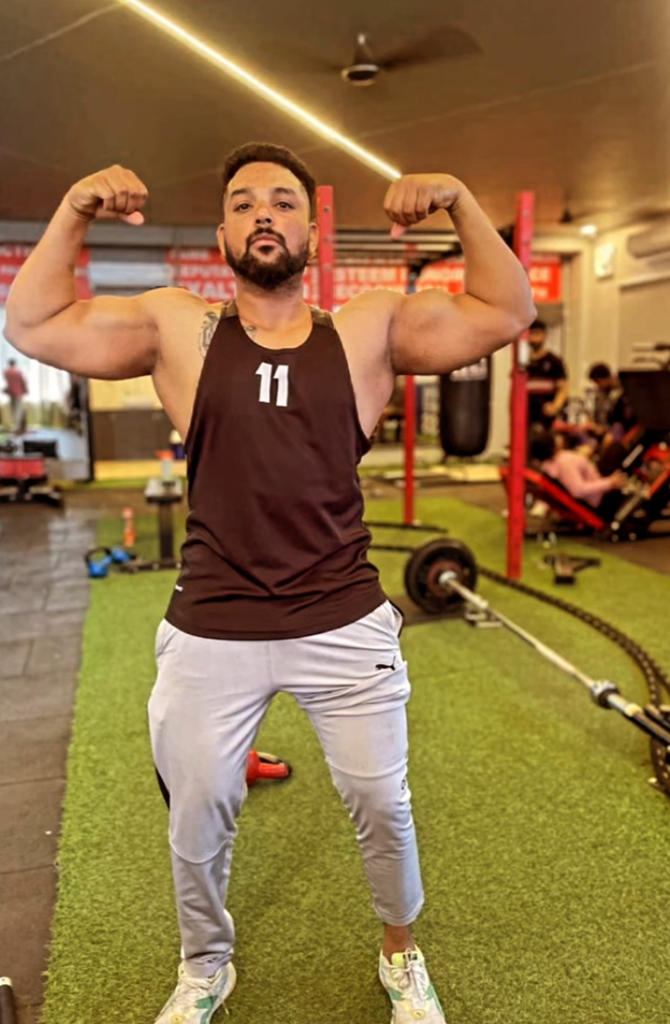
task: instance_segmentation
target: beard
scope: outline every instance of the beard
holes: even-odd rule
[[[265,231],[252,236],[248,240],[244,254],[239,258],[230,250],[228,244],[224,242],[226,259],[233,272],[251,284],[265,291],[277,290],[303,274],[309,260],[309,242],[305,243],[296,254],[291,254],[282,235]],[[260,261],[250,249],[259,234],[271,234],[281,246],[280,252],[270,261]]]

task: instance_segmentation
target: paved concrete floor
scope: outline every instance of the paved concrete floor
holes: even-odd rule
[[[65,781],[65,768],[81,644],[82,626],[90,594],[82,554],[96,542],[94,514],[86,509],[63,512],[41,506],[0,506],[0,974],[12,977],[19,1010],[19,1024],[37,1024],[42,998],[42,980],[56,888],[55,859]]]

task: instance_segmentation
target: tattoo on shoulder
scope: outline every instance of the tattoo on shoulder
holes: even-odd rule
[[[208,310],[205,314],[200,329],[198,342],[199,350],[204,360],[219,322],[219,314],[213,310]]]

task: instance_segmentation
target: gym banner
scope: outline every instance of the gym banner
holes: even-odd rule
[[[11,244],[0,244],[0,305],[5,305],[10,289],[19,270],[34,248],[32,245],[9,243]],[[91,299],[91,292],[89,278],[90,252],[88,248],[82,250],[76,271],[77,299]]]
[[[168,255],[174,285],[190,289],[207,301],[218,302],[231,300],[235,294],[235,285],[232,271],[222,260],[217,249],[205,249],[171,250]],[[339,307],[349,300],[366,291],[382,288],[405,293],[408,281],[408,267],[386,263],[382,259],[362,265],[340,265],[334,269],[335,306]],[[535,303],[541,304],[562,302],[562,270],[561,257],[548,255],[534,260],[530,273]],[[465,285],[465,265],[463,261],[448,260],[431,264],[424,269],[417,283],[418,292],[429,288],[441,288],[454,295],[463,293]],[[305,276],[305,297],[308,302],[318,304],[319,295],[317,268],[309,266]]]
[[[562,269],[561,256],[547,255],[533,260],[529,273],[535,303],[539,304],[558,303],[562,302]],[[453,295],[464,293],[465,287],[465,265],[463,261],[448,260],[429,265],[422,273],[417,284],[418,291],[430,288],[443,288]]]
[[[205,300],[214,303],[232,300],[235,295],[235,284],[232,272],[222,258],[218,249],[173,249],[168,252],[168,263],[172,270],[173,286],[189,289]]]
[[[187,288],[206,300],[212,302],[230,301],[235,296],[235,284],[232,270],[223,262],[217,249],[170,250],[167,260],[172,269],[174,286]],[[338,307],[354,297],[373,288],[385,288],[405,293],[407,285],[407,267],[380,263],[362,266],[342,265],[334,269],[335,289],[335,303]],[[318,305],[318,273],[316,267],[309,266],[305,276],[305,297],[308,302]]]

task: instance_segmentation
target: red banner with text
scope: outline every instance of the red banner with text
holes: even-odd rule
[[[167,255],[174,286],[187,288],[211,303],[231,300],[235,294],[235,281],[231,269],[223,262],[217,248],[171,250]],[[336,308],[366,291],[382,288],[405,293],[408,281],[407,266],[389,264],[380,259],[361,265],[340,265],[334,269]],[[544,256],[534,260],[530,270],[530,276],[535,302],[539,304],[562,302],[562,265],[560,256]],[[461,260],[445,260],[426,266],[417,283],[418,292],[430,288],[442,288],[454,296],[465,290],[465,263]],[[32,244],[0,244],[0,305],[4,305],[11,286],[20,268],[32,251]],[[77,297],[84,300],[91,297],[89,276],[90,250],[83,249],[77,269]],[[305,298],[309,303],[319,304],[318,275],[315,267],[308,267],[305,276]]]
[[[6,304],[7,297],[16,276],[21,267],[32,251],[34,247],[30,245],[13,243],[9,244],[0,244],[0,306]],[[89,277],[90,253],[89,249],[82,249],[76,271],[77,299],[91,299],[91,293]]]
[[[187,288],[210,302],[230,301],[235,296],[235,283],[233,274],[216,249],[171,250],[167,259],[172,269],[174,286]],[[335,268],[335,305],[340,306],[363,292],[380,288],[406,293],[408,279],[408,267],[379,261],[363,265],[341,265]],[[539,304],[562,302],[562,265],[560,256],[544,256],[533,261],[530,276],[535,302]],[[430,288],[442,288],[454,296],[465,291],[465,265],[463,261],[445,260],[430,265],[424,269],[417,283],[418,292]],[[308,267],[305,276],[305,297],[308,302],[318,304],[318,276],[315,267]]]

